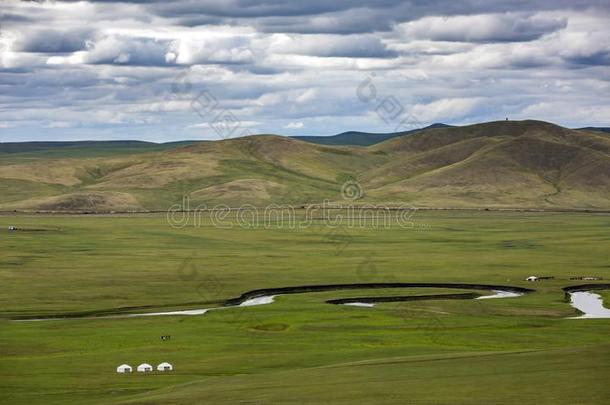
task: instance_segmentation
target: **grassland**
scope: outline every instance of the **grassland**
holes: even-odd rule
[[[163,216],[0,216],[0,347],[0,402],[15,404],[28,403],[284,403],[288,402],[319,403],[515,403],[607,403],[610,393],[607,380],[610,375],[610,319],[568,320],[576,312],[565,302],[561,287],[578,284],[569,277],[588,275],[610,278],[610,216],[599,214],[417,212],[413,229],[327,228],[317,224],[304,229],[219,229],[206,222],[200,227],[170,228]],[[126,307],[199,308],[218,304],[251,289],[307,284],[381,282],[385,281],[493,283],[535,288],[537,292],[518,298],[492,300],[383,303],[372,309],[329,305],[325,299],[370,295],[372,291],[331,292],[282,296],[270,305],[214,311],[202,316],[14,322],[11,317],[88,311],[92,313]],[[113,370],[121,363],[136,365],[145,361],[153,364],[169,360],[177,368],[172,374],[118,375]],[[531,274],[555,276],[553,280],[531,284],[522,280]],[[25,231],[8,232],[8,225],[16,225]],[[403,294],[422,294],[408,288]],[[160,340],[161,335],[172,335],[169,341]]]

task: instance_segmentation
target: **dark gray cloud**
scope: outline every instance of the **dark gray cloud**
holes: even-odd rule
[[[23,14],[11,13],[0,11],[0,29],[2,23],[6,24],[7,23],[16,22],[20,23],[32,21],[35,21],[35,19]]]
[[[569,62],[577,65],[598,66],[605,66],[610,67],[610,51],[606,50],[602,50],[588,55],[576,55],[565,58]]]
[[[370,2],[358,0],[337,0],[333,1],[323,0],[298,1],[288,0],[265,1],[255,0],[227,0],[223,1],[207,0],[185,0],[181,1],[159,2],[151,2],[153,10],[159,15],[167,17],[183,16],[194,14],[200,14],[220,17],[241,18],[280,17],[315,15],[347,10],[355,8],[372,8],[372,9],[393,7],[404,2],[397,0],[377,0],[373,6]]]
[[[255,26],[263,32],[272,33],[278,32],[289,33],[312,34],[346,34],[369,33],[379,31],[389,31],[395,22],[400,21],[387,10],[377,10],[365,8],[357,8],[334,13],[310,16],[274,17],[265,17],[259,18],[254,21]]]
[[[62,30],[41,29],[43,30],[31,30],[24,32],[24,36],[15,42],[15,49],[22,52],[47,53],[62,53],[73,52],[85,49],[87,40],[92,37],[93,31],[85,29]]]

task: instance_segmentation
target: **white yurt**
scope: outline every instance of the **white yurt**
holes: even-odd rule
[[[142,363],[137,367],[137,371],[140,372],[152,372],[153,370],[153,369],[151,365],[146,363]]]
[[[173,366],[170,363],[166,362],[162,362],[157,366],[157,370],[160,371],[171,371],[173,370]]]
[[[133,371],[132,367],[126,364],[121,364],[123,365],[118,366],[116,370],[118,374],[119,373],[130,373]]]

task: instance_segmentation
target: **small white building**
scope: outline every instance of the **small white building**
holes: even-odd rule
[[[141,363],[137,368],[137,372],[151,372],[153,371],[153,367],[149,364],[145,363]]]
[[[162,362],[157,366],[157,370],[160,371],[171,371],[173,370],[173,366],[170,363],[166,362]]]
[[[126,364],[121,364],[123,365],[118,366],[116,370],[118,374],[119,373],[130,373],[133,371],[132,367]]]
[[[529,282],[537,281],[538,279],[538,277],[536,276],[530,276],[528,277],[527,277],[526,281],[531,281]]]

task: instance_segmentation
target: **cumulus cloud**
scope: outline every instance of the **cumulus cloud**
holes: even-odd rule
[[[567,23],[566,18],[534,15],[526,15],[522,13],[508,13],[504,14],[470,15],[446,17],[428,17],[412,22],[403,24],[398,28],[407,38],[428,39],[436,41],[469,42],[511,42],[530,41],[538,38],[545,34],[553,32],[566,27]]]
[[[241,64],[251,62],[255,59],[248,38],[242,37],[230,37],[228,38],[187,38],[175,40],[166,56],[166,60],[180,64],[186,65],[215,63],[216,64]]]
[[[84,58],[84,62],[95,64],[119,64],[142,65],[162,65],[167,63],[165,57],[170,45],[170,41],[146,38],[130,37],[114,35],[102,38],[98,41],[92,42],[88,42],[87,47],[88,49]]]
[[[566,60],[577,64],[606,66],[610,65],[610,41],[607,31],[595,31],[593,32],[567,32],[557,37],[553,44],[558,55]]]
[[[47,64],[51,65],[72,64],[106,64],[127,65],[154,66],[165,65],[173,60],[168,61],[166,56],[170,47],[170,41],[147,38],[129,37],[114,35],[110,35],[99,39],[87,41],[85,45],[86,50],[74,52],[65,56],[52,56],[48,58]]]

